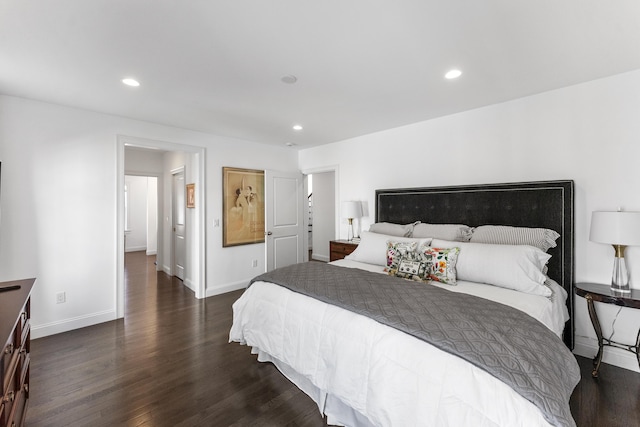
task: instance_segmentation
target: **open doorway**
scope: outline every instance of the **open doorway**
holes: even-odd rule
[[[117,217],[117,275],[116,295],[117,317],[124,317],[125,282],[124,277],[126,211],[125,206],[125,175],[154,176],[158,177],[157,206],[157,269],[174,276],[173,258],[175,250],[171,237],[174,212],[173,208],[172,185],[172,170],[183,167],[185,182],[193,184],[195,191],[193,195],[196,201],[195,207],[185,214],[186,231],[185,232],[184,285],[193,290],[196,298],[205,298],[205,291],[204,220],[205,192],[204,170],[205,148],[124,136],[118,136],[117,143],[118,154],[117,179],[118,212]],[[132,167],[131,152],[139,157]]]
[[[328,262],[330,259],[329,246],[329,242],[335,238],[336,234],[336,180],[334,171],[329,171],[325,172],[316,172],[306,175],[309,206],[309,259],[312,260]]]

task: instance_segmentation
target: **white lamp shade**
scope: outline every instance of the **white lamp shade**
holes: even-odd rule
[[[343,218],[362,218],[362,206],[360,202],[354,201],[346,201],[341,203],[341,212]]]
[[[593,211],[592,216],[590,234],[590,240],[595,242],[620,245],[640,245],[640,212],[604,211]]]

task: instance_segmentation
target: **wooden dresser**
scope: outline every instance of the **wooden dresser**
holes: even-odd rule
[[[24,423],[29,395],[30,336],[30,295],[35,279],[27,279],[0,283],[0,338],[3,344],[0,367],[0,378],[2,386],[2,399],[0,403],[0,427],[19,427]],[[19,285],[19,289],[2,291],[2,288],[14,287]]]
[[[333,261],[341,259],[350,254],[357,248],[358,244],[357,242],[344,240],[334,240],[330,242],[330,261]]]

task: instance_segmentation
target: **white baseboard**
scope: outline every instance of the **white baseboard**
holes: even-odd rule
[[[170,266],[164,265],[163,263],[162,267],[162,271],[171,276],[172,275]]]
[[[125,252],[133,252],[142,251],[146,251],[147,247],[145,246],[132,246],[125,248]]]
[[[312,259],[314,260],[326,262],[329,262],[330,259],[329,256],[312,253]]]
[[[615,347],[605,346],[602,362],[633,371],[640,372],[640,368],[636,356],[632,353]],[[575,336],[575,340],[573,353],[577,355],[593,359],[597,353],[598,349],[597,339],[581,336]]]
[[[210,289],[207,289],[205,293],[205,297],[208,297],[225,293],[237,290],[246,288],[250,280],[244,280],[236,282],[227,284]]]
[[[183,281],[183,284],[188,287],[188,288],[194,292],[196,292],[196,286],[194,282],[193,284],[193,281],[187,278],[186,277]]]
[[[73,318],[62,320],[41,325],[33,325],[31,329],[31,337],[34,339],[69,331],[89,326],[114,320],[117,318],[115,310],[106,310],[108,311],[99,312]]]
[[[147,250],[146,253],[147,256],[157,255],[157,251],[155,250]]]

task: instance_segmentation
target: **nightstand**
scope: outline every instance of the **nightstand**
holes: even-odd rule
[[[635,345],[630,345],[617,342],[611,340],[603,337],[601,328],[595,307],[594,301],[621,306],[640,309],[640,290],[633,290],[629,293],[624,294],[617,292],[614,293],[608,285],[589,283],[577,283],[575,286],[575,293],[580,296],[586,298],[590,318],[598,340],[599,349],[593,361],[594,367],[592,374],[593,378],[598,378],[598,371],[602,359],[604,346],[610,346],[620,348],[635,354],[640,367],[640,329],[638,333]]]
[[[330,243],[330,261],[333,261],[341,259],[350,254],[357,248],[358,242],[353,241],[341,240],[331,240]]]

